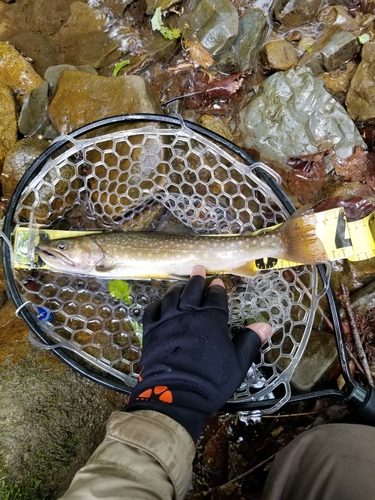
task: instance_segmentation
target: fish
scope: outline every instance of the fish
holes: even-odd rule
[[[53,269],[63,272],[106,278],[128,278],[126,279],[188,277],[195,265],[205,266],[208,275],[230,274],[248,278],[254,275],[254,267],[251,263],[258,259],[270,258],[281,259],[303,264],[314,264],[327,261],[327,255],[323,245],[316,233],[315,213],[310,209],[303,212],[298,211],[274,230],[255,234],[251,232],[245,232],[239,235],[228,234],[222,235],[205,235],[134,231],[107,231],[86,235],[53,240],[41,241],[36,248],[37,253],[44,262]]]

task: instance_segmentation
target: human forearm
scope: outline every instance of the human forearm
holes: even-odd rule
[[[110,500],[130,499],[134,500],[138,498],[154,500],[182,499],[186,492],[191,475],[191,468],[195,450],[194,444],[190,436],[185,429],[172,419],[160,413],[146,410],[128,413],[116,412],[108,420],[106,437],[85,466],[76,474],[70,487],[64,496],[59,500],[95,500],[99,498]]]

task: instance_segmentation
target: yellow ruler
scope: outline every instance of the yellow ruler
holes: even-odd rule
[[[348,223],[346,217],[344,208],[336,208],[325,211],[316,213],[316,233],[324,245],[329,261],[333,261],[341,259],[348,259],[352,261],[360,261],[375,257],[375,212],[360,220]],[[278,269],[291,267],[302,264],[294,262],[278,259],[273,259],[268,258],[255,261],[251,263],[254,272],[265,269]],[[266,230],[273,230],[273,227]]]

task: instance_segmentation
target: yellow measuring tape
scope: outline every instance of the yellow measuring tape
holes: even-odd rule
[[[324,246],[329,260],[348,259],[352,261],[360,261],[375,257],[375,212],[364,218],[353,222],[347,222],[344,208],[336,208],[314,214],[316,218],[316,232]],[[65,238],[87,234],[97,233],[99,231],[69,231],[38,229],[33,229],[18,227],[15,232],[14,255],[14,268],[48,267],[37,262],[38,258],[35,254],[35,247],[38,243],[41,234],[45,233],[51,239]],[[265,258],[254,261],[250,264],[255,274],[258,270],[287,268],[302,264],[294,262],[278,259]],[[275,226],[265,231],[274,230]]]
[[[360,261],[375,257],[375,212],[364,218],[353,222],[347,222],[344,208],[336,208],[325,211],[316,213],[316,231],[317,235],[322,242],[325,248],[328,260],[332,261],[340,259],[348,259],[351,261]],[[251,264],[254,271],[266,269],[278,269],[292,267],[301,264],[299,263],[278,259],[271,259],[268,258],[255,261]]]

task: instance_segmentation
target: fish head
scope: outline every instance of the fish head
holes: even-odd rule
[[[97,243],[89,237],[84,236],[82,237],[75,237],[63,239],[43,241],[38,244],[36,248],[37,253],[46,264],[54,268],[64,271],[69,271],[75,273],[84,273],[89,271],[99,263],[103,258],[103,252]]]

